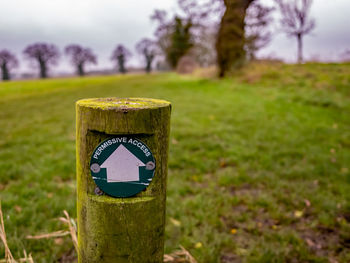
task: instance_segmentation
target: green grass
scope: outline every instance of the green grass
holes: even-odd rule
[[[173,105],[169,167],[167,206],[166,254],[182,245],[200,262],[327,262],[332,258],[344,263],[350,260],[350,65],[325,65],[311,64],[298,67],[283,65],[260,65],[249,68],[233,77],[225,80],[214,80],[180,76],[173,74],[96,77],[0,83],[0,192],[9,244],[17,259],[25,248],[37,262],[55,262],[73,248],[68,236],[61,245],[56,240],[27,240],[24,236],[55,231],[64,227],[57,219],[65,208],[71,216],[76,217],[75,176],[75,100],[89,97],[150,97],[169,100]],[[0,245],[0,259],[5,255]]]

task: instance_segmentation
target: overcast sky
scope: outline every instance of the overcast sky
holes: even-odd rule
[[[29,63],[23,60],[22,51],[27,45],[37,41],[54,43],[62,50],[67,44],[78,43],[91,48],[97,53],[99,63],[97,68],[112,68],[109,58],[112,50],[119,42],[125,45],[133,52],[137,41],[144,37],[152,37],[155,26],[149,19],[154,9],[163,9],[174,12],[176,8],[176,0],[0,0],[0,49],[8,49],[16,53],[21,61],[21,71],[29,69]],[[314,0],[312,15],[316,20],[316,29],[312,35],[305,38],[305,57],[318,57],[325,60],[333,60],[338,59],[341,52],[350,47],[349,13],[350,7],[350,0]],[[270,55],[283,58],[291,62],[295,61],[296,53],[296,43],[294,39],[288,39],[276,29],[273,40],[265,49],[261,51],[261,55]],[[61,63],[56,69],[62,71],[71,69],[64,57]],[[139,59],[135,54],[129,65],[139,65]],[[260,0],[270,5],[272,0]]]

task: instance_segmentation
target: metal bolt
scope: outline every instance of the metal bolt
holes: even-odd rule
[[[90,168],[92,171],[92,172],[96,173],[100,172],[100,167],[98,163],[93,163],[95,164],[92,164]]]
[[[104,194],[104,192],[98,187],[96,187],[94,191],[96,195],[100,196]]]
[[[151,161],[150,161],[146,163],[146,170],[153,170],[155,167],[155,163]]]

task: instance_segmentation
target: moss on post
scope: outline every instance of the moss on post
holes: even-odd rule
[[[110,98],[102,99],[86,99],[78,101],[76,105],[77,119],[77,193],[79,262],[162,262],[163,260],[167,168],[171,107],[169,102],[161,100],[136,98],[124,99]],[[105,195],[99,196],[94,193],[96,186],[90,174],[89,161],[94,148],[103,140],[114,135],[129,135],[143,141],[151,149],[157,164],[153,180],[146,190],[130,198],[116,198]]]

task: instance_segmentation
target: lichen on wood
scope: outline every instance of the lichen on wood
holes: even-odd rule
[[[167,167],[171,106],[169,102],[161,100],[136,98],[97,98],[80,100],[76,103],[77,121],[77,189],[79,262],[162,262],[163,258],[164,240],[165,210]],[[144,142],[151,150],[156,160],[157,165],[152,183],[142,192],[131,198],[116,198],[105,195],[99,196],[95,195],[94,190],[96,186],[90,174],[89,161],[94,148],[102,141],[107,138],[119,135],[132,136]]]

